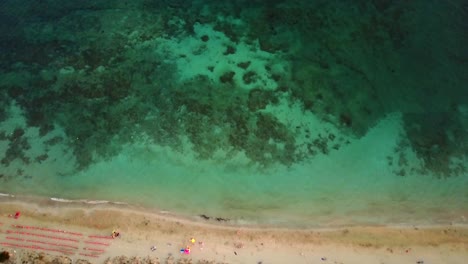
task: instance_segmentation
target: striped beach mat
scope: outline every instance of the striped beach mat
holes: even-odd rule
[[[0,246],[19,249],[27,249],[70,256],[77,255],[92,258],[99,258],[111,245],[114,238],[110,235],[84,234],[80,232],[76,232],[71,230],[65,230],[44,226],[31,226],[15,224],[8,225],[4,223],[0,223],[1,230],[0,237]]]

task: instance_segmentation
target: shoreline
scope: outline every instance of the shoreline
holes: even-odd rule
[[[339,263],[374,263],[378,258],[383,263],[416,263],[417,259],[431,260],[435,263],[462,263],[468,256],[468,225],[412,226],[357,226],[327,229],[302,229],[241,226],[235,226],[223,223],[212,223],[177,217],[168,212],[164,214],[144,211],[128,205],[94,204],[77,204],[46,201],[33,203],[12,198],[0,198],[0,226],[2,242],[5,240],[4,233],[15,224],[33,226],[37,226],[104,236],[109,236],[113,230],[118,230],[123,236],[113,241],[98,258],[87,259],[93,263],[103,263],[108,259],[123,255],[129,257],[134,256],[142,259],[148,256],[157,258],[160,263],[184,263],[176,259],[198,263],[282,263],[286,261],[297,263],[322,263],[322,258]],[[193,246],[191,255],[182,255],[179,250],[187,246]],[[6,217],[16,211],[21,211],[21,217],[17,219]],[[198,242],[192,245],[189,240],[194,237]],[[12,249],[0,245],[1,250]],[[149,249],[153,246],[158,249],[154,252]],[[74,255],[72,259],[83,257]]]
[[[53,206],[67,208],[77,208],[91,210],[95,209],[108,210],[124,210],[129,212],[150,214],[155,217],[173,221],[183,221],[192,224],[197,224],[206,225],[211,227],[232,228],[241,228],[267,230],[281,230],[334,231],[349,228],[366,226],[367,227],[403,228],[441,228],[449,226],[456,227],[468,228],[468,211],[462,212],[459,221],[447,221],[447,223],[421,223],[417,224],[413,223],[362,223],[334,225],[316,225],[312,226],[292,225],[271,224],[262,222],[258,223],[224,218],[214,215],[199,214],[195,215],[181,214],[169,210],[165,210],[138,205],[125,202],[104,200],[72,199],[53,197],[18,195],[0,192],[0,205],[7,199],[7,203],[17,203],[23,205],[33,204],[37,206],[44,206],[48,207]]]

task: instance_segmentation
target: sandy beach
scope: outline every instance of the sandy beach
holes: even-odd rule
[[[18,264],[41,263],[205,263],[430,264],[468,264],[468,29],[468,0],[413,1],[209,0],[58,1],[3,0],[0,7],[0,263]]]
[[[441,226],[368,226],[350,227],[328,230],[320,229],[300,230],[238,226],[232,226],[228,223],[201,217],[197,220],[179,218],[170,214],[148,212],[125,205],[66,203],[50,201],[38,203],[10,198],[3,198],[0,202],[0,250],[10,252],[10,259],[4,263],[257,263],[427,263],[464,263],[468,257],[468,227],[459,225]],[[72,244],[71,249],[61,252],[52,250],[58,249],[57,244]],[[119,237],[111,239],[113,229],[120,233]],[[190,254],[185,254],[180,251],[190,246]],[[20,211],[20,216],[16,219],[11,216]],[[20,248],[27,245],[31,248]]]

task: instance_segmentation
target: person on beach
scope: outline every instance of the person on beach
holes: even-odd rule
[[[120,236],[120,233],[115,231],[114,229],[112,232],[112,238],[115,238]]]

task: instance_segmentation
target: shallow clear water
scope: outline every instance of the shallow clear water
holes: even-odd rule
[[[467,10],[462,1],[451,1],[452,5],[437,2],[417,1],[409,5],[376,1],[348,6],[334,1],[289,4],[278,1],[267,6],[250,1],[236,1],[229,7],[209,2],[182,1],[171,5],[149,1],[137,1],[124,5],[118,1],[97,2],[91,5],[71,1],[68,7],[47,2],[48,9],[36,4],[7,1],[1,5],[0,19],[5,22],[2,28],[0,91],[0,192],[61,198],[120,201],[189,216],[204,215],[229,219],[232,223],[319,227],[361,224],[418,224],[465,223],[468,212],[468,109],[466,31]]]

